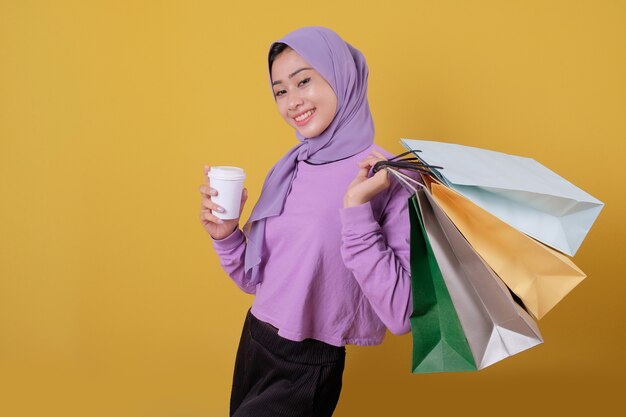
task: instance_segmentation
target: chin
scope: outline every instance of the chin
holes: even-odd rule
[[[319,134],[314,136],[308,136],[303,134],[302,136],[306,139],[309,140],[313,140],[319,137]]]
[[[296,129],[300,134],[302,136],[307,139],[314,139],[318,137],[322,134],[323,134],[326,129],[329,126],[327,126],[322,129],[321,128],[317,127],[311,129],[301,130]]]
[[[298,130],[296,129],[301,136],[302,136],[306,139],[312,139],[318,136],[319,136],[320,133],[317,133],[313,135],[309,132],[308,131],[304,131]]]

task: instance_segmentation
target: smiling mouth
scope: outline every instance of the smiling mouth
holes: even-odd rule
[[[316,110],[315,108],[313,109],[308,111],[294,118],[295,123],[300,126],[306,124],[311,118],[314,114]]]

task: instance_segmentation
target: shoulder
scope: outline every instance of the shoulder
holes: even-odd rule
[[[392,153],[391,153],[377,144],[375,143],[371,145],[370,150],[375,150],[379,152],[388,159],[393,157],[396,155]]]
[[[373,144],[369,150],[375,150],[381,153],[384,157],[388,159],[392,158],[401,153],[405,152],[404,148],[400,150],[396,153],[391,153],[377,144]],[[418,182],[422,183],[421,176],[417,173],[413,171],[409,170],[401,169],[402,173],[418,181]],[[406,156],[402,158],[410,157],[411,156]]]
[[[409,191],[393,176],[390,173],[389,178],[389,187],[372,199],[372,206],[375,213],[377,213],[377,218],[381,220],[388,216],[387,212],[394,212],[399,210],[404,206],[406,206],[407,199],[410,195]],[[383,155],[387,160],[397,155],[388,151],[388,150],[379,145],[374,143],[368,148],[367,153],[368,154],[372,151],[377,151]],[[401,149],[398,153],[402,153]]]
[[[390,180],[390,185],[386,191],[384,198],[388,204],[395,200],[401,204],[406,204],[406,199],[413,193],[405,185],[393,175],[389,174]],[[398,154],[404,152],[404,150],[399,150],[397,154],[391,153],[377,144],[373,144],[372,149],[381,153],[385,158],[389,159],[396,156]],[[404,169],[398,170],[405,175],[420,183],[423,183],[421,176],[418,172]]]
[[[396,155],[386,150],[386,149],[375,143],[373,143],[366,148],[352,157],[360,160],[367,157],[372,151],[376,151],[382,154],[385,158],[390,159]],[[404,151],[399,151],[400,153]]]

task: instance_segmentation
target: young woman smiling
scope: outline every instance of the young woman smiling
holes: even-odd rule
[[[210,212],[219,208],[210,198],[217,194],[208,183],[199,187],[202,195],[201,223],[209,234],[224,270],[241,290],[256,296],[246,316],[236,359],[231,396],[230,416],[331,416],[338,401],[342,385],[346,345],[374,345],[382,343],[387,328],[395,335],[409,333],[411,307],[409,252],[408,193],[398,184],[390,181],[385,170],[369,175],[373,164],[392,155],[374,144],[374,126],[367,98],[368,69],[364,56],[330,29],[319,27],[306,27],[291,32],[271,45],[268,58],[269,77],[278,112],[294,130],[300,143],[286,153],[268,173],[260,197],[242,231],[238,226],[240,219],[221,221]],[[242,195],[242,209],[248,196],[245,189]]]

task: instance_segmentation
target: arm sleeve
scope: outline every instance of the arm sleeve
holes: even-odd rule
[[[410,332],[409,320],[412,310],[412,301],[410,271],[410,227],[407,202],[409,193],[401,187],[392,186],[391,197],[382,214],[380,223],[375,220],[370,201],[358,206],[340,209],[342,225],[342,241],[341,252],[345,265],[350,269],[372,307],[386,327],[396,336]]]
[[[245,283],[245,271],[244,266],[246,243],[246,239],[244,234],[240,228],[236,228],[230,235],[221,240],[212,239],[214,248],[219,258],[221,267],[241,290],[247,293],[252,294],[256,293],[256,286],[247,286]]]

